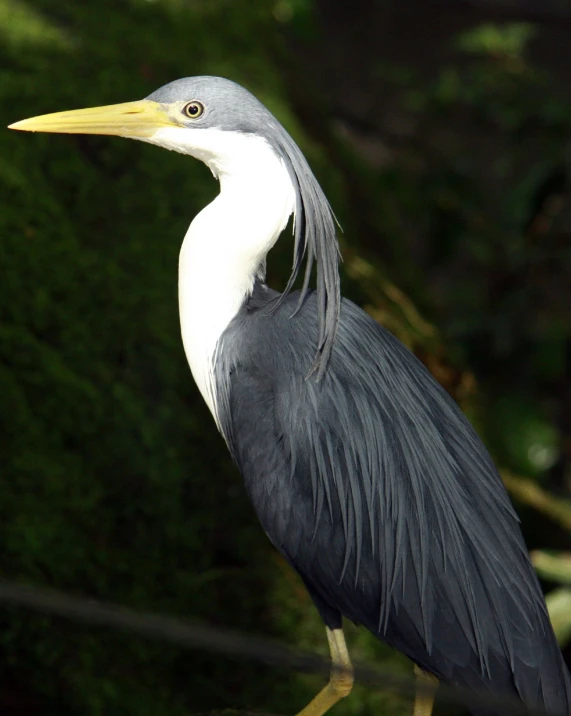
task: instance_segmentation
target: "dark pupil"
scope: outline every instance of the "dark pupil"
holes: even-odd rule
[[[197,105],[195,104],[190,104],[188,107],[188,114],[192,115],[196,115],[199,111],[199,109]]]

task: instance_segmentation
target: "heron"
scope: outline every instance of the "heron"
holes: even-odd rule
[[[226,78],[199,76],[172,81],[140,101],[43,115],[9,125],[13,130],[114,135],[143,141],[193,157],[206,164],[220,184],[220,194],[193,219],[182,243],[179,265],[179,300],[182,341],[192,375],[244,479],[246,490],[267,537],[301,577],[324,623],[331,656],[330,680],[298,716],[321,716],[353,689],[353,670],[343,631],[342,618],[352,620],[411,659],[418,679],[413,716],[430,716],[439,680],[479,692],[510,695],[526,706],[558,714],[571,713],[571,680],[551,626],[541,588],[524,543],[517,516],[490,455],[457,404],[407,348],[359,307],[340,295],[339,248],[334,214],[302,151],[272,113],[251,92]],[[266,258],[293,215],[293,269],[282,294],[266,285]],[[489,716],[500,712],[474,707],[470,713]],[[302,270],[301,289],[293,289]]]

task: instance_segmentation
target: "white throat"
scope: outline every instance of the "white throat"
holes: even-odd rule
[[[265,274],[265,258],[284,228],[295,205],[295,192],[286,166],[264,138],[256,136],[211,129],[195,129],[191,131],[176,128],[160,129],[151,139],[152,143],[195,156],[205,162],[219,179],[221,191],[217,198],[198,214],[190,226],[181,248],[179,266],[179,300],[181,328],[185,352],[195,380],[217,423],[218,419],[213,372],[220,337],[252,290],[256,277]]]

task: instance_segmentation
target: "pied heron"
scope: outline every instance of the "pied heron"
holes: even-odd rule
[[[147,142],[203,160],[220,183],[220,194],[192,221],[181,248],[179,270],[180,319],[185,352],[195,380],[243,476],[252,504],[270,540],[300,575],[324,621],[332,659],[330,683],[300,712],[300,716],[319,716],[352,690],[352,668],[341,627],[345,615],[412,659],[419,682],[435,684],[438,679],[473,690],[510,695],[555,714],[570,714],[571,682],[548,617],[544,599],[523,540],[516,515],[489,454],[455,403],[411,352],[356,305],[340,297],[337,241],[333,213],[303,154],[275,117],[246,89],[221,77],[192,77],[166,84],[143,101],[44,115],[12,124],[10,128],[31,131],[117,135]],[[295,234],[293,272],[282,295],[265,285],[265,259],[293,213]],[[430,716],[434,689],[418,689],[414,716]],[[302,291],[290,290],[306,259]],[[316,291],[308,288],[314,263],[317,274]]]

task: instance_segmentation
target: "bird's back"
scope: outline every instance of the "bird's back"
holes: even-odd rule
[[[555,713],[568,714],[571,707],[570,677],[552,631],[541,590],[526,549],[515,514],[491,458],[459,408],[419,362],[399,341],[349,301],[343,301],[337,336],[327,372],[319,383],[306,377],[313,355],[317,316],[314,294],[309,295],[299,313],[291,320],[297,296],[290,296],[274,313],[267,310],[278,295],[259,283],[253,294],[222,336],[216,367],[216,391],[221,425],[261,522],[272,542],[299,572],[327,624],[337,627],[341,614],[362,625],[444,681],[475,689],[517,694],[527,705],[537,705]]]

